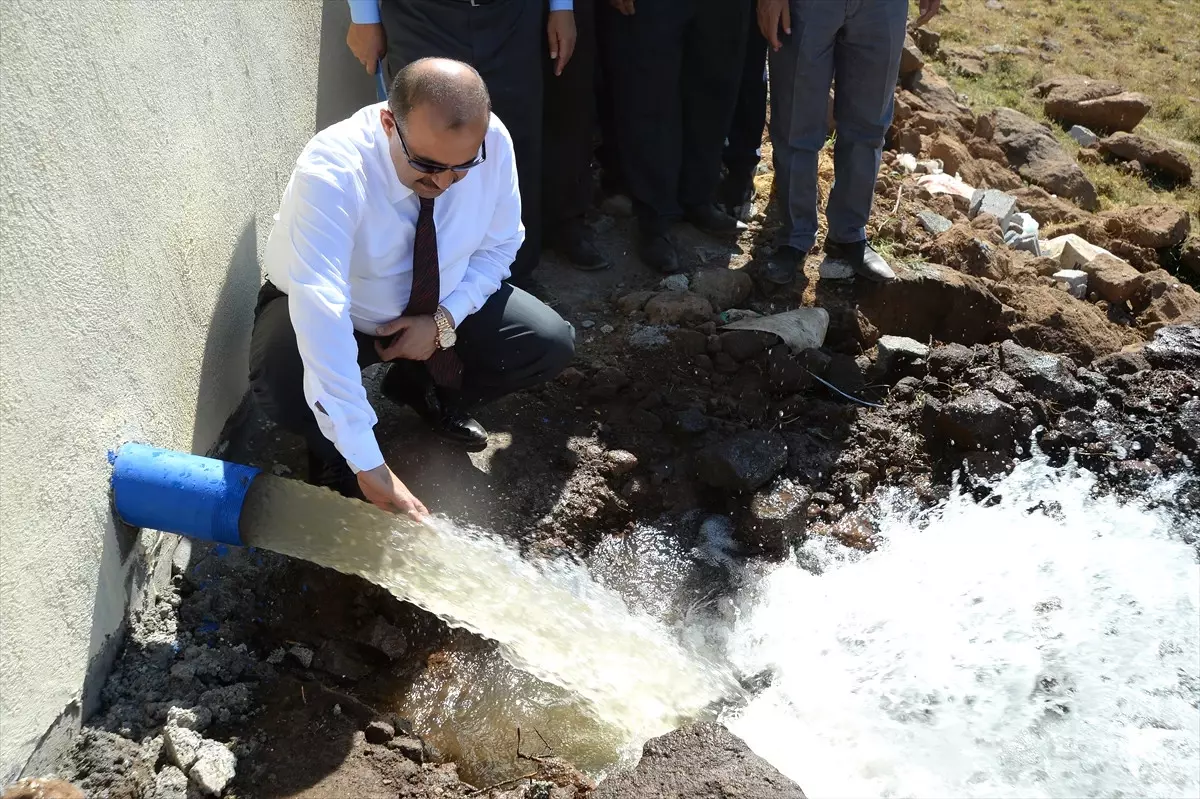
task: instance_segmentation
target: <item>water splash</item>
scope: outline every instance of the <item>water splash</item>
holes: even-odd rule
[[[1038,454],[996,485],[993,497],[980,505],[960,495],[925,513],[896,493],[882,498],[877,519],[884,543],[872,554],[849,551],[825,539],[812,539],[793,561],[780,567],[743,595],[731,642],[731,658],[743,671],[772,670],[773,683],[747,706],[725,719],[733,731],[815,797],[912,796],[1194,796],[1200,793],[1200,574],[1195,550],[1180,537],[1197,533],[1197,521],[1152,505],[1171,493],[1172,485],[1160,482],[1158,495],[1131,504],[1096,495],[1094,477],[1073,467],[1054,469]]]

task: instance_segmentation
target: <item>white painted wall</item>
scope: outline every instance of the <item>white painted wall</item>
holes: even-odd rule
[[[260,274],[257,257],[296,155],[314,131],[373,100],[372,84],[344,48],[346,9],[337,0],[129,0],[3,0],[0,4],[0,786],[18,773],[48,728],[86,703],[84,681],[122,623],[129,592],[137,589],[154,536],[120,542],[111,521],[106,453],[124,440],[140,440],[183,450],[206,452],[244,393],[248,331]]]

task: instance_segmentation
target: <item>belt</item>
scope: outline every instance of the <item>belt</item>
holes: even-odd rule
[[[467,4],[473,7],[477,7],[489,5],[497,0],[443,0],[446,2],[451,2],[459,4]]]

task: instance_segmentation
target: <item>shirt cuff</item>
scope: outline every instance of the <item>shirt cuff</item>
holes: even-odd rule
[[[549,0],[549,9],[551,12],[562,11],[573,11],[573,0]]]
[[[349,7],[352,22],[356,24],[375,24],[380,22],[381,18],[378,4],[378,0],[347,0]],[[552,7],[555,2],[564,2],[564,0],[551,0]],[[570,6],[571,0],[565,0]]]
[[[448,295],[441,305],[452,317],[456,328],[461,325],[466,318],[478,309],[468,294],[464,289],[460,288]]]
[[[335,442],[340,453],[346,460],[353,472],[368,471],[384,464],[384,458],[373,431],[368,430],[366,433]]]

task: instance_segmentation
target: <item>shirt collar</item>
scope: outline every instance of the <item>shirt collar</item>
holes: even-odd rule
[[[395,166],[390,157],[390,144],[389,139],[380,119],[379,110],[385,107],[387,103],[380,103],[372,107],[372,118],[371,123],[376,145],[374,148],[385,176],[389,202],[394,204],[405,199],[413,194],[412,190],[401,183],[396,172]]]

